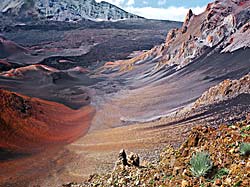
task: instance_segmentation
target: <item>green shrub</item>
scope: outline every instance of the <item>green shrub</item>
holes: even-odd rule
[[[250,155],[250,143],[242,143],[240,146],[240,154],[244,156],[246,156]]]
[[[193,175],[193,176],[198,177],[204,176],[212,169],[213,165],[209,155],[207,152],[197,152],[197,153],[193,155],[190,161],[191,167],[190,169]]]
[[[243,127],[242,128],[240,131],[242,133],[246,132],[250,132],[250,125]]]
[[[216,174],[215,173],[214,179],[219,179],[223,177],[224,176],[229,174],[229,169],[225,168],[220,169]]]
[[[237,182],[232,186],[235,187],[240,187],[242,182],[243,181],[239,181]]]

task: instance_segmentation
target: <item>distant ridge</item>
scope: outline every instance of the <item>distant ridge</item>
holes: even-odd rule
[[[32,17],[57,21],[79,21],[84,19],[97,20],[109,21],[110,20],[135,19],[141,19],[142,17],[129,13],[114,5],[103,1],[99,3],[94,0],[3,0],[0,4],[0,12],[6,15],[18,16],[27,17]]]

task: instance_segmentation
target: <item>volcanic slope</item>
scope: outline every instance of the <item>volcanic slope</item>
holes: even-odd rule
[[[89,126],[93,110],[92,106],[97,107],[98,103],[95,98],[96,92],[95,84],[106,84],[111,86],[110,93],[123,89],[120,81],[108,79],[94,75],[92,70],[108,61],[131,58],[141,50],[147,50],[159,43],[164,42],[167,31],[171,28],[180,26],[179,22],[147,20],[127,20],[115,22],[95,22],[85,20],[77,23],[45,21],[24,21],[17,22],[10,16],[7,23],[1,18],[1,29],[6,47],[12,49],[12,45],[22,47],[25,51],[12,50],[1,59],[0,85],[1,91],[1,101],[2,119],[1,123],[5,129],[1,140],[0,186],[37,186],[57,186],[68,181],[75,172],[69,173],[67,169],[69,164],[78,163],[80,168],[88,168],[76,160],[82,160],[78,154],[64,146],[85,134]],[[17,103],[9,102],[11,100]]]
[[[117,152],[123,148],[139,153],[143,160],[157,160],[156,155],[164,146],[171,144],[177,147],[183,142],[193,126],[202,125],[216,126],[223,123],[229,124],[235,121],[244,119],[250,111],[249,79],[250,65],[250,50],[248,44],[248,38],[242,37],[244,33],[248,33],[249,12],[249,1],[240,1],[222,0],[209,4],[205,12],[200,15],[194,15],[190,10],[182,28],[178,30],[170,31],[164,44],[157,46],[146,52],[142,52],[133,58],[125,60],[107,62],[104,66],[95,71],[92,77],[106,79],[114,82],[99,82],[92,87],[96,90],[96,94],[93,98],[97,112],[93,120],[90,132],[84,137],[69,145],[69,149],[79,156],[78,164],[72,163],[68,165],[69,178],[73,181],[78,182],[89,175],[97,172],[104,173],[113,168]],[[190,33],[195,33],[194,45],[190,47],[180,47],[186,43],[190,42]],[[214,28],[221,28],[223,37],[217,39],[217,32],[213,32]],[[223,22],[232,16],[233,20],[232,33],[230,24]],[[212,46],[205,38],[214,38]],[[115,93],[111,91],[114,87],[118,89]],[[236,41],[244,41],[241,46]],[[229,51],[225,51],[231,46],[235,46]],[[188,56],[190,50],[192,55]],[[200,45],[196,43],[200,40]],[[216,23],[215,18],[219,19]]]
[[[1,112],[0,116],[1,126],[0,135],[1,133],[0,144],[1,149],[4,149],[22,153],[39,151],[47,147],[60,144],[66,144],[76,139],[86,133],[89,127],[91,119],[94,113],[94,109],[91,107],[87,107],[77,110],[73,110],[68,108],[63,105],[56,103],[45,101],[35,98],[31,98],[14,93],[2,90],[0,90],[1,108]]]
[[[26,95],[65,104],[73,108],[78,108],[90,103],[93,94],[96,90],[89,87],[101,81],[110,82],[110,80],[105,80],[102,78],[91,77],[89,72],[105,63],[106,61],[130,58],[136,54],[141,50],[148,50],[153,46],[164,41],[167,31],[171,28],[180,26],[179,22],[148,20],[126,20],[115,22],[100,22],[86,21],[74,24],[70,23],[52,22],[26,22],[21,26],[14,23],[10,24],[9,29],[5,28],[2,34],[5,37],[7,48],[12,48],[8,44],[14,43],[22,48],[27,49],[25,53],[17,51],[1,59],[0,63],[2,72],[0,78],[0,87],[6,89]]]
[[[221,0],[212,3],[208,5],[204,13],[198,15],[194,15],[191,10],[187,15],[186,19],[181,29],[175,29],[169,32],[165,43],[135,57],[131,59],[123,61],[108,62],[105,66],[99,69],[104,77],[111,76],[121,80],[125,80],[128,87],[117,94],[110,101],[111,104],[104,104],[103,110],[95,116],[97,128],[102,125],[105,129],[105,125],[109,126],[111,120],[114,120],[112,124],[117,125],[122,123],[139,122],[153,120],[176,111],[193,102],[197,99],[209,88],[228,78],[231,79],[239,79],[250,72],[250,62],[249,37],[245,37],[250,31],[248,24],[250,20],[248,12],[250,11],[250,1],[242,1]],[[117,111],[115,119],[110,119],[107,113]],[[107,123],[98,124],[99,119],[106,119]],[[245,41],[239,45],[238,41]],[[225,49],[231,49],[230,51]]]

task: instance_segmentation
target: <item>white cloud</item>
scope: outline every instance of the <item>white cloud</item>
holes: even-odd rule
[[[158,0],[158,5],[162,5],[166,4],[166,0]]]
[[[128,0],[127,4],[125,5],[130,6],[132,5],[136,2],[134,0]]]
[[[104,1],[108,2],[117,6],[121,6],[128,0],[96,0],[96,2],[99,2]],[[132,5],[132,4],[131,3],[131,5]]]
[[[184,19],[189,9],[192,9],[195,14],[199,14],[203,12],[204,11],[206,7],[198,7],[200,6],[188,8],[171,6],[171,7],[164,8],[148,7],[134,7],[133,5],[135,4],[135,0],[95,0],[98,2],[105,1],[118,6],[131,13],[151,19],[169,20],[180,21],[184,21]],[[166,2],[166,0],[159,0],[157,1],[159,5],[164,5]],[[146,6],[148,4],[148,0],[144,0],[143,3]]]
[[[188,12],[189,8],[179,7],[174,7],[174,6],[166,8],[160,8],[146,7],[138,8],[130,6],[131,7],[125,7],[124,9],[129,12],[142,16],[146,18],[152,19],[169,20],[180,21],[184,21],[184,19],[186,15]],[[199,14],[203,12],[204,11],[206,7],[205,6],[203,7],[195,7],[191,8],[195,14]]]
[[[134,5],[135,1],[133,0],[96,0],[96,2],[99,2],[104,1],[108,2],[117,6],[123,7],[126,6],[124,7],[129,6],[130,6]]]

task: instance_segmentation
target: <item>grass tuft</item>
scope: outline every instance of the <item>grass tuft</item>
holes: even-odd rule
[[[208,153],[206,152],[197,152],[197,153],[193,155],[190,161],[191,166],[190,170],[191,170],[193,176],[198,177],[204,176],[208,174],[208,172],[212,169],[213,165],[213,164]]]
[[[240,154],[244,156],[249,156],[250,154],[250,143],[242,143],[240,146]]]
[[[215,173],[214,179],[220,179],[224,176],[225,176],[229,174],[229,169],[225,168],[220,169],[216,174]]]

